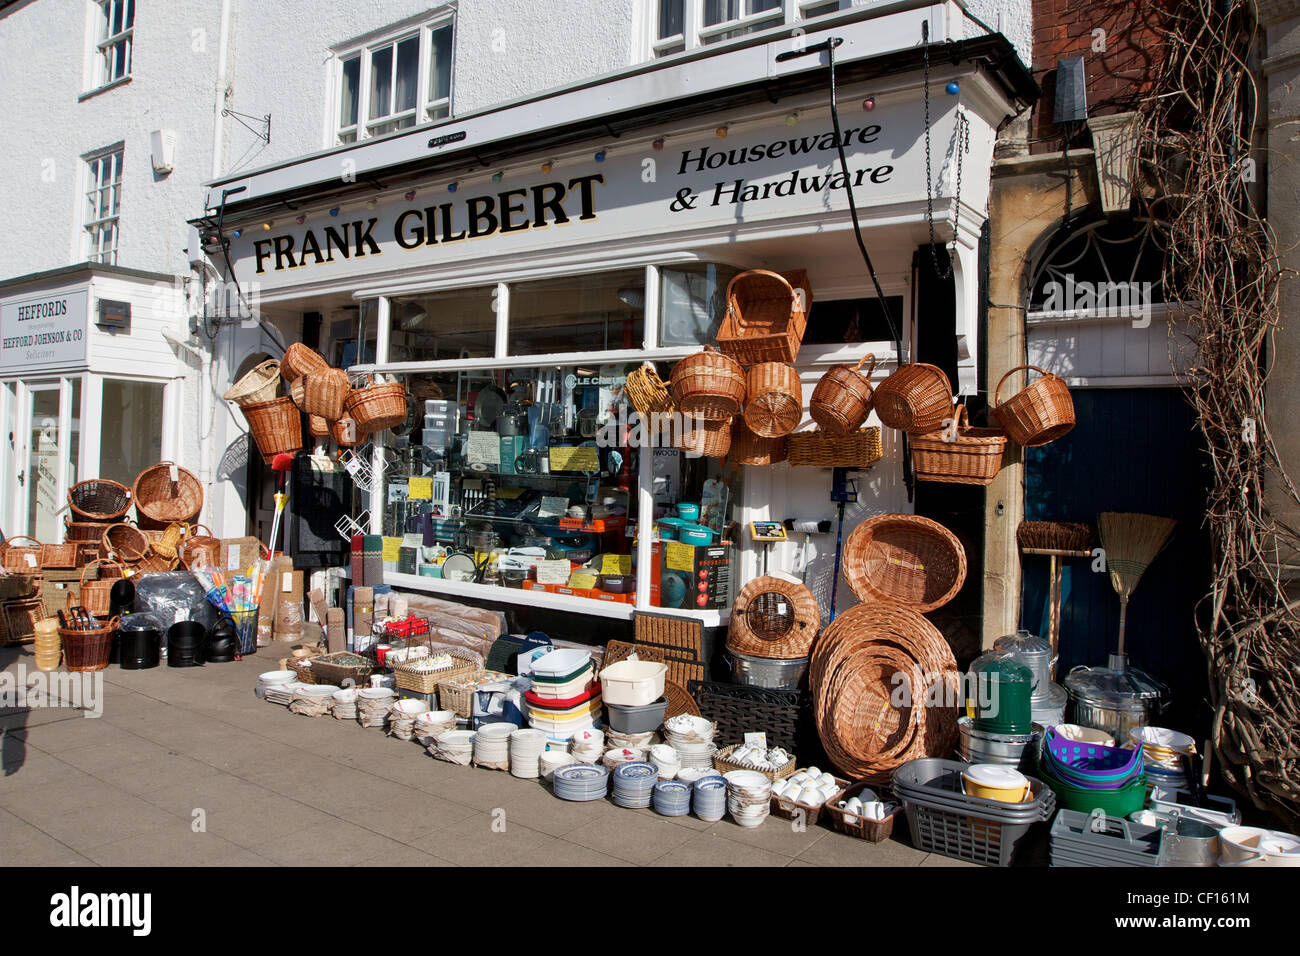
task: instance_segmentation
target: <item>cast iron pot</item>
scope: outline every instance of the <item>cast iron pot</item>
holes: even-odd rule
[[[203,662],[203,655],[206,632],[202,624],[192,621],[183,621],[173,624],[167,631],[168,665],[174,667],[201,666]]]
[[[159,666],[162,636],[158,627],[121,627],[117,636],[120,667],[124,669],[146,669]]]
[[[234,625],[227,618],[222,618],[212,628],[208,635],[206,652],[204,658],[206,663],[216,663],[233,662],[239,644],[237,635]]]

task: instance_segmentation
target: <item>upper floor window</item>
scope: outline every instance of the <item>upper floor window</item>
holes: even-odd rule
[[[86,158],[86,181],[83,223],[85,233],[86,261],[117,265],[122,177],[124,147],[120,144]]]
[[[658,18],[652,48],[655,56],[665,56],[777,26],[789,24],[835,12],[849,5],[849,0],[652,0],[657,4]]]
[[[101,87],[130,75],[133,40],[134,0],[95,0],[96,8],[94,18],[96,26],[95,45],[93,52],[94,69],[92,87]]]
[[[449,19],[405,30],[339,53],[337,143],[343,144],[390,133],[449,116],[451,107],[453,24]]]

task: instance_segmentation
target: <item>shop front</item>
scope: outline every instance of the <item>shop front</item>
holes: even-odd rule
[[[355,534],[382,537],[384,582],[393,588],[623,620],[649,609],[724,625],[741,586],[763,573],[783,572],[811,588],[825,618],[854,599],[835,583],[839,544],[864,518],[911,511],[901,435],[870,417],[872,447],[841,474],[797,449],[799,438],[816,434],[808,409],[813,389],[830,367],[860,364],[874,384],[917,357],[922,328],[914,256],[934,238],[951,258],[951,301],[926,334],[943,340],[954,394],[980,390],[978,256],[996,128],[1013,112],[1017,84],[972,49],[919,69],[915,49],[886,55],[893,25],[888,17],[842,26],[837,117],[829,111],[825,55],[785,62],[788,41],[762,43],[616,77],[575,94],[567,92],[211,185],[227,196],[218,237],[213,215],[196,224],[227,247],[234,278],[290,343],[308,337],[316,353],[348,371],[356,400],[402,401],[385,412],[391,425],[363,435],[314,421],[315,462],[349,476],[339,513],[325,523],[350,542]],[[644,392],[672,379],[677,363],[717,348],[730,316],[772,288],[802,311],[808,325],[789,360],[799,420],[779,451],[753,452],[735,421],[722,430],[691,415],[650,415]],[[343,162],[356,181],[322,175]],[[607,113],[620,102],[637,103],[637,113]],[[874,275],[857,248],[855,227],[869,252]],[[778,275],[755,284],[754,269]]]
[[[86,264],[0,282],[0,411],[8,438],[0,444],[0,474],[4,475],[0,506],[0,525],[8,537],[27,536],[46,544],[64,541],[68,489],[81,480],[103,477],[129,486],[140,471],[163,458],[174,458],[181,448],[177,429],[182,370],[162,334],[171,333],[183,322],[183,293],[172,277],[119,267]]]

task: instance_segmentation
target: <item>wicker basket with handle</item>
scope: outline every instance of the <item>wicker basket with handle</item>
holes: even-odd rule
[[[171,559],[178,558],[178,548],[189,536],[191,529],[187,523],[173,522],[158,536],[149,535],[152,549],[165,558]]]
[[[272,359],[260,363],[243,376],[223,394],[223,399],[235,402],[240,405],[264,402],[276,397],[281,381],[281,363],[277,360]]]
[[[853,593],[863,602],[888,602],[907,606],[921,612],[933,610],[947,603],[957,594],[966,578],[967,560],[963,546],[953,533],[933,520],[918,515],[886,514],[867,519],[852,530],[845,546],[842,566],[845,579]]]
[[[865,422],[873,407],[873,389],[869,380],[876,366],[875,355],[867,354],[855,365],[836,365],[827,370],[817,384],[810,399],[809,410],[811,417],[823,431],[833,435],[847,435],[857,430]],[[862,365],[870,359],[871,364],[865,373],[861,371]]]
[[[746,395],[745,373],[738,362],[706,345],[701,352],[683,358],[674,366],[670,378],[670,390],[673,401],[682,413],[717,420],[729,420],[741,411]]]
[[[154,526],[164,528],[173,522],[193,522],[200,513],[203,503],[203,488],[196,476],[188,470],[173,463],[164,461],[145,469],[136,479],[132,492],[137,513],[143,526],[146,520]]]
[[[1041,446],[1061,437],[1072,429],[1076,422],[1075,408],[1069,389],[1063,379],[1037,366],[1023,365],[1010,370],[1001,378],[995,391],[993,415],[1014,441],[1025,447]],[[1036,371],[1042,374],[1040,378],[1012,396],[1004,403],[1000,402],[1000,390],[1010,376],[1023,369]]]
[[[181,565],[187,569],[198,567],[219,567],[220,561],[221,539],[215,537],[207,526],[200,523],[195,525],[188,536],[177,545],[177,554]],[[199,529],[203,530],[205,534],[198,534]]]
[[[115,616],[105,626],[90,630],[75,630],[63,628],[58,629],[63,651],[64,663],[68,670],[74,672],[96,671],[105,669],[109,664],[113,633],[118,629],[119,619]],[[69,592],[68,601],[72,599]]]
[[[315,415],[328,420],[336,420],[343,416],[344,402],[351,390],[351,384],[346,372],[339,369],[327,367],[310,371],[303,376],[304,387],[303,410],[310,415]]]
[[[873,398],[876,414],[885,426],[908,432],[926,432],[938,427],[951,413],[953,403],[951,387],[946,374],[936,366],[920,363],[913,363],[899,367],[875,389]]]
[[[62,570],[71,569],[77,567],[78,546],[76,542],[67,542],[58,544],[42,544],[40,563],[43,570]]]
[[[106,559],[97,559],[90,562],[82,568],[80,580],[80,602],[91,613],[98,617],[106,616],[110,612],[111,602],[111,590],[115,583],[123,577],[124,569],[118,562]],[[96,577],[88,580],[87,574],[93,569]]]
[[[352,448],[361,444],[365,441],[367,433],[359,428],[353,419],[346,417],[337,421],[330,423],[330,434],[336,444],[343,448]]]
[[[397,688],[423,693],[436,692],[440,683],[457,678],[482,674],[483,668],[481,656],[454,646],[435,649],[434,654],[446,653],[451,656],[455,662],[450,666],[439,670],[427,671],[421,670],[414,666],[419,661],[396,663],[393,668]]]
[[[115,481],[100,478],[84,480],[76,483],[69,489],[67,497],[72,513],[84,522],[109,522],[118,520],[127,513],[131,505],[131,492],[129,488]]]
[[[843,834],[873,843],[879,843],[889,838],[893,830],[894,821],[903,811],[901,805],[881,820],[872,819],[859,813],[851,813],[839,807],[838,803],[861,795],[870,786],[865,780],[851,785],[840,794],[825,804],[823,809],[832,828]]]
[[[627,374],[625,384],[625,392],[634,409],[643,417],[658,413],[668,413],[675,410],[668,386],[660,377],[654,365],[648,361]]]
[[[283,357],[280,361],[280,375],[285,381],[292,382],[299,379],[308,372],[317,369],[328,367],[328,362],[322,355],[311,348],[301,343],[293,343],[288,346]]]
[[[765,362],[752,366],[746,374],[746,400],[743,416],[750,429],[760,437],[777,438],[790,434],[798,427],[802,418],[802,387],[798,373],[792,365],[775,362]]]
[[[691,454],[712,458],[721,458],[727,455],[730,447],[732,424],[731,420],[719,420],[690,415],[681,415],[681,430],[672,446]]]
[[[356,422],[358,430],[371,433],[394,427],[403,423],[407,416],[406,388],[400,383],[376,384],[372,378],[367,377],[367,384],[361,388],[351,389],[344,402],[346,415]]]
[[[912,436],[911,449],[914,474],[917,480],[945,483],[989,485],[1000,471],[1008,437],[1001,429],[969,426],[966,406],[962,403],[957,409],[951,433],[944,428]]]
[[[23,535],[16,535],[0,543],[0,563],[9,573],[36,573],[40,571],[43,545],[34,538]],[[31,545],[21,545],[14,543],[21,540],[31,542]]]
[[[737,416],[732,423],[731,443],[727,455],[728,462],[738,465],[764,466],[786,461],[788,454],[788,439],[784,436],[777,438],[766,438],[756,435],[750,430],[742,416]]]
[[[737,274],[727,287],[727,309],[717,337],[720,349],[744,365],[772,362],[792,363],[797,359],[812,302],[812,295],[806,271],[800,270],[778,273],[766,270],[751,270]]]
[[[130,565],[141,560],[151,547],[149,537],[138,528],[126,523],[118,523],[105,528],[101,538],[101,552],[105,558],[115,558],[124,564]]]
[[[833,467],[864,468],[880,460],[883,455],[883,450],[880,427],[870,426],[844,436],[827,434],[819,429],[795,433],[787,437],[789,461],[792,466],[829,468]]]
[[[298,409],[290,398],[280,397],[267,402],[240,407],[248,423],[253,438],[266,463],[270,464],[277,454],[297,452],[303,448],[302,420]]]

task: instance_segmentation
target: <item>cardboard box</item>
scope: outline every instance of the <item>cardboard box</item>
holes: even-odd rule
[[[731,602],[731,547],[722,545],[693,546],[680,542],[661,542],[659,601],[656,606],[698,609],[715,609],[728,607]],[[670,576],[681,583],[670,587],[666,584]],[[675,597],[681,599],[681,603],[670,603]]]
[[[304,577],[302,571],[281,569],[271,577],[277,593],[274,633],[277,640],[296,640],[303,634],[304,616]],[[290,561],[289,568],[293,568]]]

